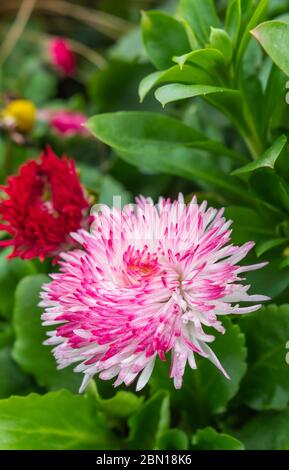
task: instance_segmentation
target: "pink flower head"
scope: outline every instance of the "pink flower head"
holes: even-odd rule
[[[84,126],[84,125],[88,118],[84,114],[70,111],[61,110],[56,112],[52,115],[50,123],[52,128],[59,134],[65,137],[71,137],[77,135],[86,136],[90,135],[88,131]]]
[[[166,362],[167,354],[171,350],[171,364],[170,375],[174,380],[175,387],[180,389],[186,364],[196,369],[195,353],[207,358],[228,376],[208,343],[214,342],[213,330],[226,333],[219,317],[230,314],[241,314],[258,310],[262,305],[241,307],[238,302],[257,302],[268,300],[266,296],[248,294],[249,286],[242,285],[240,274],[263,267],[265,263],[241,267],[239,263],[255,243],[249,242],[239,247],[229,243],[231,221],[226,221],[222,211],[207,207],[207,202],[198,205],[195,198],[186,206],[181,194],[178,200],[173,202],[160,198],[156,207],[151,199],[138,198],[135,205],[128,205],[121,209],[102,207],[95,217],[90,233],[82,229],[73,235],[83,248],[63,254],[60,273],[51,275],[53,281],[43,287],[41,306],[46,309],[42,317],[44,325],[56,325],[56,329],[48,333],[50,337],[45,344],[55,345],[54,354],[61,368],[77,362],[76,372],[81,372],[85,374],[81,390],[85,387],[91,377],[98,373],[101,379],[107,380],[116,377],[115,386],[125,383],[128,387],[138,376],[137,390],[143,388],[149,380],[156,358]]]
[[[50,41],[48,49],[50,57],[50,61],[59,72],[65,76],[71,76],[75,74],[76,70],[76,61],[75,56],[73,52],[70,47],[69,43],[66,39],[62,38],[55,38]]]

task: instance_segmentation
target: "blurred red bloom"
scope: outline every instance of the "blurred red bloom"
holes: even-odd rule
[[[65,76],[71,76],[75,74],[76,70],[76,61],[75,56],[69,45],[69,43],[66,39],[60,38],[54,38],[49,43],[49,51],[51,63]]]
[[[69,234],[88,224],[88,213],[89,202],[77,175],[74,161],[69,159],[65,156],[58,158],[54,153],[51,148],[47,147],[38,160],[30,160],[21,167],[18,175],[10,177],[7,185],[0,188],[3,192],[0,201],[0,229],[7,232],[11,235],[11,240],[0,241],[0,246],[13,246],[13,251],[9,257],[19,257],[23,259],[29,259],[37,257],[42,261],[47,257],[56,257],[63,250],[70,248],[75,244]]]

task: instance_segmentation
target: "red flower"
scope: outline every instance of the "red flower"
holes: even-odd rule
[[[73,52],[70,48],[69,44],[67,40],[62,38],[55,38],[49,42],[49,49],[50,59],[53,65],[65,76],[71,76],[75,74],[76,70],[76,61],[75,56]]]
[[[68,160],[66,156],[58,158],[49,147],[42,154],[39,160],[30,160],[21,167],[18,175],[9,178],[7,186],[1,186],[2,191],[7,194],[0,199],[0,217],[3,222],[0,227],[11,235],[11,240],[0,241],[0,246],[12,246],[14,249],[10,257],[19,257],[23,259],[29,259],[37,257],[43,260],[47,257],[56,257],[60,251],[67,249],[76,243],[70,238],[70,233],[75,231],[87,224],[88,220],[87,214],[89,203],[77,175],[74,160]]]

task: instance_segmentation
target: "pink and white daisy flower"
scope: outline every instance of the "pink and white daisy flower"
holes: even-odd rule
[[[151,199],[138,198],[135,205],[127,205],[122,209],[104,207],[97,213],[90,232],[82,229],[72,236],[84,248],[62,254],[60,273],[50,275],[53,281],[43,287],[41,306],[46,308],[42,317],[44,325],[56,325],[56,329],[48,333],[49,337],[45,344],[55,345],[54,353],[60,369],[77,362],[76,371],[85,373],[81,389],[85,388],[90,378],[96,374],[105,381],[116,377],[115,386],[125,383],[128,387],[139,375],[136,388],[140,391],[147,383],[153,370],[156,359],[165,361],[171,351],[171,364],[170,375],[174,380],[175,387],[180,389],[187,362],[192,369],[196,369],[195,354],[199,354],[213,363],[228,377],[218,359],[208,344],[214,341],[213,330],[226,333],[221,321],[222,315],[249,313],[260,308],[261,304],[241,307],[238,302],[260,302],[269,299],[263,295],[248,295],[249,285],[241,285],[242,273],[263,267],[265,263],[241,267],[239,263],[255,243],[249,242],[240,247],[230,244],[231,221],[226,221],[221,210],[208,208],[205,202],[198,206],[195,198],[186,206],[182,195],[174,202],[160,198],[156,206]]]

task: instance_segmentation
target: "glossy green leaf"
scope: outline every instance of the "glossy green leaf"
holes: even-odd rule
[[[144,170],[176,175],[199,182],[204,182],[217,187],[223,188],[223,190],[242,199],[247,199],[248,195],[237,182],[231,179],[220,170],[215,157],[211,158],[205,155],[200,156],[193,148],[206,149],[206,142],[203,135],[188,126],[177,120],[161,114],[133,112],[122,112],[118,113],[98,115],[90,119],[87,124],[91,132],[98,138],[115,149],[120,156],[130,163]],[[208,149],[212,150],[212,145],[216,151],[226,153],[225,149],[208,142]]]
[[[82,377],[78,374],[74,373],[71,368],[61,370],[57,370],[57,366],[50,347],[42,345],[46,338],[47,328],[43,327],[41,323],[41,319],[42,309],[37,306],[40,301],[39,297],[41,286],[45,283],[49,281],[49,277],[40,274],[26,277],[22,279],[17,288],[15,296],[15,306],[13,318],[16,338],[13,349],[13,356],[16,361],[24,371],[34,376],[39,385],[52,389],[57,389],[63,386],[77,392],[80,385]]]
[[[174,84],[168,84],[157,89],[155,93],[156,99],[164,106],[169,103],[181,100],[195,97],[199,96],[204,97],[211,94],[225,94],[231,96],[239,96],[239,92],[236,90],[226,88],[207,85],[196,85]]]
[[[169,357],[166,362],[157,361],[155,367],[150,383],[153,391],[164,389],[169,391],[171,399],[173,410],[179,413],[185,413],[190,425],[194,427],[207,425],[210,421],[211,414],[222,413],[226,408],[229,401],[238,391],[240,382],[246,370],[246,357],[245,340],[244,336],[237,325],[232,325],[229,320],[224,319],[224,324],[227,332],[223,335],[217,333],[215,341],[210,345],[216,355],[230,376],[230,380],[226,379],[223,375],[208,359],[200,358],[196,355],[198,369],[193,370],[187,365],[184,377],[184,381],[181,390],[175,390],[172,379],[169,378]]]
[[[120,60],[111,60],[105,68],[98,70],[90,77],[88,85],[88,91],[90,99],[95,107],[97,112],[102,112],[115,111],[121,109],[135,109],[137,105],[137,87],[143,76],[151,71],[151,66],[145,66],[142,64]]]
[[[195,50],[183,55],[179,56],[174,56],[173,61],[177,63],[182,70],[186,63],[193,64],[197,66],[202,68],[211,74],[217,71],[218,69],[221,70],[225,63],[225,59],[221,51],[218,50],[212,47],[208,48]],[[202,83],[203,86],[206,83]]]
[[[192,444],[193,442],[193,450],[244,450],[244,445],[240,441],[233,437],[227,434],[217,432],[213,427],[207,427],[203,429],[199,429],[193,437]]]
[[[166,392],[159,391],[143,404],[133,416],[129,419],[130,433],[128,441],[129,448],[138,449],[153,449],[156,447],[159,436],[168,428],[170,419],[169,410],[169,398]]]
[[[253,240],[257,243],[261,243],[266,241],[270,238],[274,238],[276,236],[275,227],[269,224],[267,220],[260,214],[256,210],[249,208],[237,206],[230,206],[225,209],[225,217],[233,220],[233,224],[232,241],[236,244],[243,244],[249,240]]]
[[[194,64],[189,65],[184,65],[180,70],[180,67],[176,65],[166,70],[154,72],[143,79],[140,84],[139,88],[139,92],[140,100],[142,101],[152,88],[159,84],[166,83],[173,83],[177,82],[190,84],[195,83],[211,84],[214,82],[214,78],[205,70]]]
[[[254,36],[262,46],[273,61],[286,75],[289,75],[289,59],[288,54],[289,32],[289,24],[284,22],[278,21],[268,21],[261,24],[255,28],[252,32]]]
[[[278,254],[275,256],[270,255],[270,257],[265,254],[262,258],[257,260],[257,262],[264,261],[268,262],[269,261],[268,265],[261,269],[256,271],[247,273],[247,283],[252,285],[251,292],[257,294],[261,293],[267,295],[272,298],[272,300],[276,298],[282,294],[289,286],[289,266],[282,269],[282,259]]]
[[[271,305],[264,307],[259,311],[242,318],[239,325],[246,336],[246,342],[248,350],[248,360],[249,366],[241,387],[240,396],[245,403],[253,408],[258,410],[269,409],[281,410],[286,408],[289,403],[289,382],[288,365],[286,362],[286,345],[289,339],[289,305],[276,306]]]
[[[248,72],[245,70],[239,82],[239,88],[242,94],[243,111],[246,121],[250,127],[251,137],[254,142],[254,153],[250,152],[256,160],[265,150],[264,146],[266,139],[260,116],[263,116],[264,110],[264,94],[260,77],[258,75],[254,70],[251,57],[245,56],[248,58]],[[244,65],[244,69],[246,69],[247,65]]]
[[[246,141],[246,137],[250,132],[247,123],[243,115],[243,103],[240,91],[226,88],[218,86],[204,85],[169,84],[168,84],[157,89],[155,93],[156,99],[164,106],[169,103],[195,97],[201,97],[203,98],[219,110],[226,115],[239,130]]]
[[[211,47],[221,52],[227,64],[231,61],[232,57],[233,51],[232,43],[230,37],[226,31],[222,29],[218,28],[213,28],[212,26],[209,39]]]
[[[288,129],[289,123],[289,111],[288,100],[289,96],[288,91],[288,77],[284,74],[280,68],[273,64],[266,84],[263,108],[262,124],[264,135],[270,135],[275,134],[277,129],[279,135],[281,129]],[[289,169],[287,163],[282,168],[283,171],[289,179]]]
[[[288,242],[288,238],[276,238],[274,239],[270,239],[258,244],[256,248],[256,252],[257,256],[260,256],[266,253],[274,248],[284,245],[284,243]]]
[[[101,411],[106,414],[118,418],[127,418],[133,414],[139,409],[143,402],[143,397],[137,395],[133,393],[125,391],[118,391],[114,397],[107,399],[103,399],[98,396],[97,399],[98,404]]]
[[[70,449],[81,450],[113,449],[116,445],[115,438],[109,430],[103,417],[98,411],[95,403],[90,397],[73,395],[67,391],[62,390],[44,395],[31,394],[26,397],[13,397],[0,401],[0,449],[5,450],[66,450]]]
[[[258,159],[234,171],[232,174],[236,175],[251,172],[257,169],[264,167],[268,167],[274,169],[276,161],[280,155],[285,146],[287,142],[287,138],[285,135],[281,135],[265,153]]]
[[[159,435],[157,442],[157,446],[156,446],[158,450],[189,450],[189,440],[188,436],[185,432],[180,429],[168,429]]]
[[[228,6],[226,11],[225,24],[225,29],[231,38],[234,47],[236,47],[240,30],[241,24],[241,0],[230,0],[230,2]]]
[[[282,177],[269,167],[264,167],[257,169],[251,173],[250,180],[250,185],[253,191],[260,199],[274,207],[278,210],[284,213],[289,212],[289,185]]]
[[[187,20],[191,27],[197,39],[201,45],[205,46],[208,40],[209,35],[211,26],[216,27],[220,27],[220,21],[216,12],[215,5],[213,0],[180,0],[180,14]]]
[[[163,69],[172,65],[172,57],[175,55],[179,55],[189,51],[191,49],[186,32],[182,24],[172,17],[162,12],[154,11],[142,12],[142,22],[141,22],[144,44],[149,57],[153,64],[159,69]]]
[[[268,412],[259,414],[243,426],[240,430],[235,432],[235,436],[243,442],[244,442],[246,450],[289,450],[289,409],[281,412]]]
[[[264,17],[266,13],[268,5],[268,0],[259,0],[257,6],[249,5],[248,11],[251,12],[251,18],[245,21],[245,27],[239,46],[237,56],[237,66],[239,66],[243,57],[245,51],[248,44],[250,40],[250,33],[252,29],[256,27],[256,26]],[[251,4],[254,2],[250,2]]]

